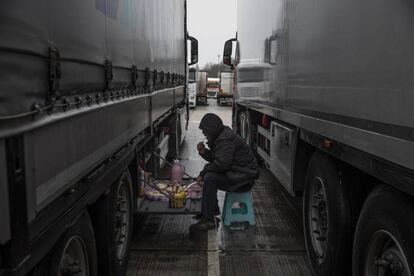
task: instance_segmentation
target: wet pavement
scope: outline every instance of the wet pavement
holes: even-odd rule
[[[213,230],[197,237],[190,237],[188,227],[195,222],[190,215],[159,215],[147,214],[139,215],[136,220],[128,270],[127,275],[263,275],[310,276],[301,226],[300,205],[300,198],[291,198],[277,181],[266,169],[262,168],[260,177],[252,191],[257,225],[244,231],[234,231],[220,226],[217,231]],[[231,107],[218,107],[212,99],[209,106],[200,106],[192,110],[188,129],[181,153],[181,159],[186,167],[186,172],[196,177],[206,162],[198,154],[196,148],[197,143],[204,140],[198,126],[202,116],[207,112],[213,112],[219,115],[227,125],[231,125]],[[219,201],[221,207],[224,199],[224,193],[219,191]]]

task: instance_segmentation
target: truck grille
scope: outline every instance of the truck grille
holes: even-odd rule
[[[239,87],[238,93],[240,98],[243,99],[260,98],[264,95],[264,91],[261,89],[257,87]]]

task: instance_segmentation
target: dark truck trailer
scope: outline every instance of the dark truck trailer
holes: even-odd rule
[[[169,145],[168,155],[176,155],[183,138],[188,114],[185,100],[187,75],[187,39],[191,40],[191,64],[197,61],[197,42],[186,34],[186,0],[141,0],[125,1],[103,0],[91,1],[20,1],[2,1],[0,5],[0,231],[0,275],[52,275],[80,271],[85,275],[122,275],[126,268],[139,180],[138,166],[147,160],[150,153],[161,146]],[[152,156],[153,164],[160,163]]]
[[[197,100],[197,104],[201,105],[206,105],[208,104],[207,95],[207,88],[208,72],[203,71],[199,71],[198,74],[197,96],[196,98]]]
[[[238,4],[238,33],[236,38],[226,42],[222,61],[236,69],[237,83],[233,119],[236,128],[292,196],[303,196],[303,224],[308,256],[314,275],[378,275],[390,273],[394,275],[414,275],[414,199],[414,93],[414,80],[411,76],[414,72],[414,38],[412,34],[414,27],[412,3],[404,0],[392,1],[347,1],[343,0],[299,1],[272,0],[258,1],[240,0]]]

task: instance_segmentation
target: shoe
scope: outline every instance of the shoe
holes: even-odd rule
[[[200,213],[195,215],[191,218],[198,221],[199,221],[203,219],[205,217]],[[217,217],[217,215],[213,218],[215,218],[216,224],[219,224],[221,220],[219,219],[221,218]]]
[[[199,213],[195,215],[192,217],[194,220],[200,220],[204,218],[204,217],[202,213]],[[220,211],[219,211],[217,212],[216,212],[215,216],[220,216]],[[215,218],[219,221],[221,220],[219,218]]]
[[[215,229],[216,227],[217,222],[217,218],[202,218],[200,221],[192,225],[191,225],[189,229],[191,233],[201,232],[205,232],[209,230]]]
[[[193,219],[198,221],[199,220],[203,219],[203,217],[202,213],[198,213],[200,214],[197,214],[192,217]]]

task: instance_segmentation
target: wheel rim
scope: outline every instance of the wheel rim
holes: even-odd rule
[[[309,228],[313,249],[319,260],[321,262],[325,255],[327,247],[328,239],[328,212],[326,194],[324,187],[323,180],[317,176],[313,181],[310,190],[310,199],[309,201],[310,205],[308,209],[308,222]]]
[[[115,236],[116,252],[118,260],[122,261],[124,259],[127,249],[127,245],[129,238],[129,218],[131,210],[130,209],[128,188],[129,186],[129,181],[125,177],[121,179],[121,183],[118,187],[117,195],[117,199],[116,206],[117,204],[115,219]]]
[[[408,265],[407,258],[398,241],[390,232],[383,230],[379,230],[372,236],[368,246],[368,249],[365,261],[365,276],[411,276],[412,274]]]
[[[245,140],[245,115],[243,112],[240,117],[240,127],[241,133],[240,133],[242,138]]]
[[[248,119],[246,117],[246,122],[245,120],[246,126],[246,134],[245,141],[246,139],[246,144],[250,146],[251,145],[250,134],[250,127]]]
[[[244,113],[242,116],[242,138],[245,140],[246,144],[250,146],[250,128],[247,114]]]
[[[67,242],[64,248],[58,271],[58,276],[70,276],[74,275],[79,276],[85,276],[89,275],[89,266],[86,248],[81,238],[77,236],[72,236]]]

